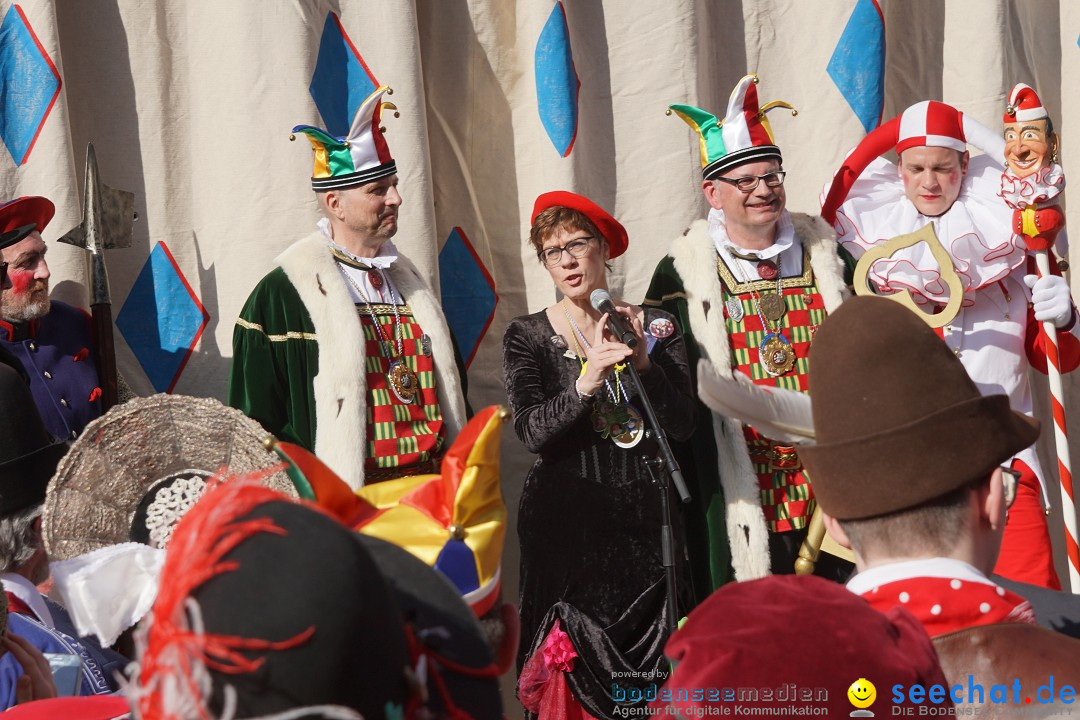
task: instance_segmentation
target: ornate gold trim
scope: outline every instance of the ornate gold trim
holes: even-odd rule
[[[336,248],[331,245],[328,245],[328,249],[336,261],[356,269],[365,270],[370,270],[371,266],[363,264],[352,258],[344,254]]]
[[[355,305],[358,316],[369,316],[373,313],[380,316],[393,316],[395,311],[395,306],[391,304],[381,303],[371,305],[369,310],[367,306],[363,303],[358,303]],[[413,313],[408,304],[405,303],[396,307],[398,315],[412,317]]]
[[[730,294],[741,294],[753,291],[762,292],[776,289],[776,280],[760,280],[748,282],[739,282],[730,271],[721,256],[717,254],[716,261],[718,274],[725,287]],[[781,279],[781,288],[808,287],[812,285],[813,279],[813,272],[810,263],[809,251],[804,245],[803,250],[802,266],[803,270],[801,275]]]
[[[296,339],[317,341],[316,334],[312,333],[296,332],[290,332],[283,334],[268,334],[260,324],[247,321],[238,317],[235,324],[246,329],[256,331],[262,334],[271,342],[283,342]]]

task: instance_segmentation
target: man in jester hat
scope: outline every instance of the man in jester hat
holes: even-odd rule
[[[306,136],[314,148],[314,170],[311,183],[324,217],[313,232],[293,244],[275,260],[276,267],[255,287],[244,306],[234,331],[228,402],[256,420],[277,437],[312,451],[354,489],[371,482],[437,471],[438,459],[466,422],[465,375],[438,300],[417,268],[393,244],[401,202],[396,165],[379,124],[387,86],[377,88],[359,107],[348,136],[340,139],[311,126],[297,126],[292,133]]]
[[[835,226],[839,242],[856,257],[866,257],[867,284],[874,292],[899,298],[935,328],[984,395],[1006,394],[1013,409],[1031,416],[1033,407],[1028,375],[1029,365],[1046,373],[1047,351],[1038,323],[1046,320],[1056,325],[1063,373],[1080,365],[1080,333],[1069,289],[1051,256],[1052,274],[1038,279],[1021,220],[1015,229],[1014,206],[1050,201],[1064,185],[1059,166],[1039,169],[1052,144],[1046,111],[1032,88],[1019,84],[1011,94],[1003,138],[947,103],[920,101],[869,134],[848,156],[823,195],[822,217]],[[996,575],[1059,590],[1044,509],[1050,508],[1044,473],[1034,448],[1027,446],[1010,459],[1011,467],[1021,473],[1017,498],[1009,513]],[[1052,245],[1057,215],[1042,209],[1033,214],[1044,225]],[[1038,133],[1041,152],[1036,156],[1031,139],[1011,136]],[[899,167],[878,156],[896,149]],[[986,154],[971,158],[967,149],[969,143]],[[916,232],[919,242],[903,240]],[[1003,177],[1002,162],[1007,158],[1008,169]]]
[[[754,75],[747,75],[734,87],[724,119],[687,104],[670,108],[699,134],[703,179],[701,188],[711,208],[707,220],[698,220],[670,245],[669,254],[658,265],[643,304],[662,307],[680,319],[693,377],[700,359],[710,360],[721,374],[739,373],[758,384],[807,391],[807,358],[813,331],[847,296],[846,266],[830,227],[814,216],[787,212],[781,149],[776,145],[764,112],[778,106],[792,108],[782,101],[759,106]],[[696,431],[691,440],[678,448],[683,468],[691,482],[692,501],[687,519],[687,537],[695,590],[699,600],[727,581],[754,579],[773,573],[790,573],[815,505],[809,479],[791,443],[773,441],[751,427],[712,412],[698,401]]]

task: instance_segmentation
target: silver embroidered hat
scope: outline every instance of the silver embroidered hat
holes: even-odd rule
[[[47,488],[41,527],[50,561],[66,560],[110,546],[133,541],[164,549],[178,520],[199,499],[209,479],[219,473],[230,476],[275,469],[281,462],[263,443],[268,434],[257,422],[213,399],[160,394],[145,398],[137,398],[117,406],[87,426],[60,463]],[[295,498],[296,490],[283,469],[269,473],[264,482],[268,487]]]

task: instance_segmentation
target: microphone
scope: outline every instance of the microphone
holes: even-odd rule
[[[609,292],[603,289],[595,289],[590,296],[590,303],[593,308],[602,313],[608,313],[608,327],[619,341],[634,349],[638,342],[636,335],[627,327],[624,316],[618,313]]]

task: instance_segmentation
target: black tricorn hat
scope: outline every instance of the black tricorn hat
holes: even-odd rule
[[[925,503],[990,475],[993,469],[1036,441],[1041,424],[1033,418],[1011,410],[1006,395],[982,395],[959,360],[933,330],[909,310],[886,298],[865,296],[848,300],[822,323],[811,346],[809,376],[817,444],[803,446],[798,452],[811,476],[814,492],[824,512],[840,520],[856,520],[897,512]]]
[[[67,451],[67,445],[62,442],[55,442],[46,430],[30,390],[18,372],[6,364],[0,363],[0,516],[5,516],[44,502],[47,485],[60,460]]]
[[[375,562],[349,529],[313,507],[298,504],[265,487],[240,479],[212,486],[178,524],[166,552],[160,587],[142,642],[137,693],[144,715],[172,712],[183,706],[200,707],[215,717],[235,702],[235,717],[254,717],[294,710],[329,705],[354,709],[370,720],[391,720],[402,715],[416,693],[406,629],[392,593]]]
[[[462,598],[459,590],[441,573],[399,546],[377,538],[357,533],[356,538],[378,567],[393,592],[397,604],[418,642],[419,650],[430,659],[428,689],[431,708],[437,716],[458,717],[463,714],[479,720],[504,718],[497,669],[492,652],[474,613]]]

